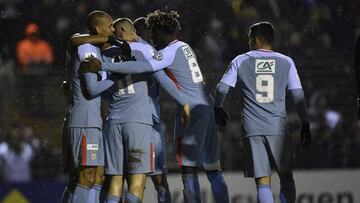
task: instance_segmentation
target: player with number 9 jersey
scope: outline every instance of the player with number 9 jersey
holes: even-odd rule
[[[244,107],[243,111],[244,117],[244,130],[245,136],[264,135],[281,135],[285,134],[286,115],[285,102],[286,89],[290,90],[295,89],[302,89],[295,65],[291,58],[277,52],[257,49],[238,56],[231,62],[228,69],[220,81],[234,88],[237,81],[239,82],[244,95]]]

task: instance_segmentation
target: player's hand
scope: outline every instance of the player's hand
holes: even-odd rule
[[[224,127],[226,125],[229,118],[227,113],[225,109],[222,107],[214,107],[215,116],[215,120],[217,124],[218,125],[222,127]]]
[[[301,130],[301,142],[303,147],[306,147],[311,145],[312,138],[310,129],[310,125],[309,122],[304,122],[306,123],[302,123]]]
[[[80,72],[84,73],[85,72],[96,72],[100,71],[102,66],[101,67],[101,62],[96,58],[92,56],[90,57],[85,58],[85,61],[81,62],[80,67]]]
[[[183,110],[181,114],[181,120],[182,126],[186,129],[188,127],[191,117],[190,110],[190,106],[187,104],[186,103],[183,107]]]
[[[108,38],[108,42],[112,45],[116,46],[120,48],[122,53],[120,54],[126,57],[131,58],[131,49],[129,44],[125,41],[124,40],[120,40],[114,37],[115,36],[111,36]]]

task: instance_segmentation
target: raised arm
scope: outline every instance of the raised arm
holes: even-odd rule
[[[83,44],[89,43],[92,44],[100,44],[105,43],[108,41],[108,37],[100,36],[96,35],[82,34],[74,34],[70,39],[68,43],[67,51],[70,53],[72,53],[75,49],[77,47]]]

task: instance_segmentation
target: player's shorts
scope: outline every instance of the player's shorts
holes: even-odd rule
[[[177,153],[177,160],[179,166],[188,166],[195,167],[203,165],[203,166],[216,164],[217,165],[216,169],[220,169],[219,158],[219,147],[217,131],[217,127],[215,122],[214,113],[212,106],[203,105],[199,105],[192,108],[191,113],[191,119],[188,128],[184,129],[181,124],[180,114],[176,115],[175,126],[175,145]]]
[[[74,167],[85,166],[104,166],[104,153],[103,138],[102,134],[101,129],[97,128],[81,128],[71,127],[68,128],[70,137],[70,141],[72,160]]]
[[[152,153],[153,148],[150,142],[150,135],[152,131],[152,126],[147,124],[133,122],[125,123],[120,123],[114,124],[107,122],[105,126],[104,136],[105,154],[105,173],[109,175],[139,174],[146,174],[152,172],[154,167]]]
[[[154,169],[152,173],[148,175],[153,175],[166,174],[167,172],[166,150],[166,146],[164,138],[163,130],[163,126],[161,123],[155,122],[154,123],[152,130],[151,138],[151,142],[153,146]]]
[[[244,139],[244,176],[258,178],[267,176],[271,176],[271,165],[279,173],[290,172],[292,169],[292,153],[291,140],[290,136],[279,136],[273,135],[271,136],[251,136]]]

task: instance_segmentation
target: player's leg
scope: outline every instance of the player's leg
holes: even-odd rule
[[[133,122],[123,123],[123,132],[125,141],[124,144],[126,149],[127,159],[128,184],[128,192],[125,198],[125,202],[134,203],[142,202],[146,182],[147,178],[147,174],[153,171],[154,166],[152,152],[152,146],[149,135],[152,133],[152,126],[146,124]]]
[[[103,167],[104,163],[104,157],[102,135],[101,130],[97,128],[72,128],[72,137],[73,153],[74,157],[79,157],[79,159],[74,159],[75,163],[75,166],[78,166],[78,180],[73,193],[72,200],[73,203],[77,202],[96,203],[100,200],[95,198],[97,192],[100,192],[100,190],[91,191],[91,190],[95,183],[96,179],[97,167]]]
[[[166,157],[166,148],[163,133],[163,129],[162,124],[158,122],[154,122],[151,139],[152,144],[154,149],[153,156],[155,158],[154,163],[155,163],[154,172],[148,175],[151,177],[154,186],[157,192],[158,198],[158,203],[170,203],[171,201],[171,195],[168,184],[166,174],[167,174]]]
[[[201,135],[200,141],[201,145],[201,152],[202,162],[203,166],[206,171],[207,177],[211,185],[212,192],[215,200],[218,203],[228,203],[229,201],[228,188],[224,177],[221,169],[220,160],[220,150],[218,138],[217,130],[213,108],[208,108],[201,111],[205,114],[202,119],[204,121],[200,122],[207,127],[203,128],[200,128],[204,131],[198,135]]]
[[[175,122],[175,145],[177,153],[177,161],[180,168],[181,166],[182,180],[184,188],[183,190],[184,202],[201,202],[200,186],[198,178],[197,167],[200,166],[200,148],[199,143],[199,134],[204,127],[205,126],[201,126],[201,117],[192,110],[191,115],[192,115],[191,120],[187,129],[183,128],[180,121],[181,117],[177,116]]]
[[[267,140],[269,144],[269,148],[271,149],[274,165],[280,179],[280,191],[279,196],[281,203],[294,203],[296,196],[296,190],[292,172],[292,148],[291,137],[286,135],[281,136],[267,136]]]
[[[171,201],[171,194],[167,180],[167,177],[165,173],[164,174],[152,175],[151,176],[152,181],[157,192],[158,198],[158,203],[170,203]]]
[[[105,173],[109,181],[108,194],[107,192],[106,203],[118,203],[121,198],[123,186],[123,170],[124,150],[122,132],[122,124],[111,124],[107,122],[104,129],[104,145],[106,158],[105,161]]]
[[[265,140],[264,136],[252,136],[244,139],[244,150],[245,160],[244,169],[245,177],[254,177],[256,185],[258,202],[261,203],[272,203],[274,202],[272,193],[271,188],[271,170],[269,158]]]

